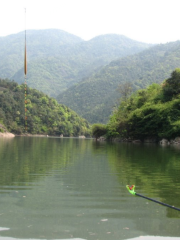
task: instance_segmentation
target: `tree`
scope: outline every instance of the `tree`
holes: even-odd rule
[[[163,89],[164,101],[170,101],[173,97],[178,95],[180,92],[180,69],[178,68],[176,69],[171,73],[171,77],[165,81],[165,83],[163,85]]]
[[[128,82],[126,82],[121,84],[120,84],[118,88],[118,92],[119,91],[121,95],[121,99],[124,101],[126,101],[131,94],[132,92],[132,83]]]
[[[92,134],[96,139],[97,141],[97,137],[98,138],[105,135],[107,131],[106,126],[103,124],[94,124],[92,127]]]

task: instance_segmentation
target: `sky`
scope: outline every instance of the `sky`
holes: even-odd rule
[[[85,40],[89,40],[99,35],[106,34],[119,34],[141,42],[152,43],[165,43],[180,40],[180,16],[179,12],[180,6],[180,0],[0,0],[0,37],[24,31],[24,29],[60,29],[80,37]]]

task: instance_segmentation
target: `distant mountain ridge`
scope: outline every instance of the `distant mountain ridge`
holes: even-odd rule
[[[113,107],[117,104],[121,94],[116,90],[120,84],[127,82],[132,82],[134,90],[147,87],[149,85],[154,82],[159,83],[166,79],[174,69],[180,67],[180,41],[170,43],[157,45],[134,55],[125,57],[112,62],[108,65],[95,72],[89,77],[85,79],[58,96],[57,98],[59,102],[65,104],[92,123],[98,122],[105,123],[108,121],[109,117],[113,110]]]
[[[60,48],[74,44],[84,41],[80,38],[74,35],[65,32],[61,30],[50,29],[48,30],[26,30],[27,51],[28,63],[33,59],[40,57],[51,55],[55,55]],[[18,70],[22,70],[23,68],[24,54],[25,32],[19,32],[21,33],[9,35],[5,37],[0,37],[0,55],[2,60],[0,64],[0,77],[8,78],[12,79],[14,75]],[[6,65],[6,68],[1,67]],[[28,69],[30,70],[30,66]]]
[[[46,30],[27,30],[27,56],[28,68],[27,81],[29,86],[42,91],[50,96],[56,96],[73,85],[79,82],[84,78],[88,77],[90,73],[105,65],[109,64],[111,61],[125,56],[134,54],[152,46],[152,45],[135,41],[123,36],[114,34],[110,34],[99,36],[88,41],[86,41],[74,35],[61,30],[53,29],[48,29]],[[24,80],[23,65],[24,53],[24,32],[19,33],[0,38],[0,55],[1,59],[0,66],[0,77],[12,79],[21,84]]]

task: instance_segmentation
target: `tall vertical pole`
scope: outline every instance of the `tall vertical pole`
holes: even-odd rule
[[[25,105],[25,132],[27,132],[27,81],[26,77],[27,71],[27,61],[26,46],[26,7],[25,10],[25,42],[24,57],[24,89],[25,103],[24,101]]]

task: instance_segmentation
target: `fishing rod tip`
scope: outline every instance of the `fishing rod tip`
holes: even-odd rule
[[[134,190],[135,190],[135,185],[129,186],[131,185],[126,185],[127,190],[132,194],[135,195],[136,194]]]

